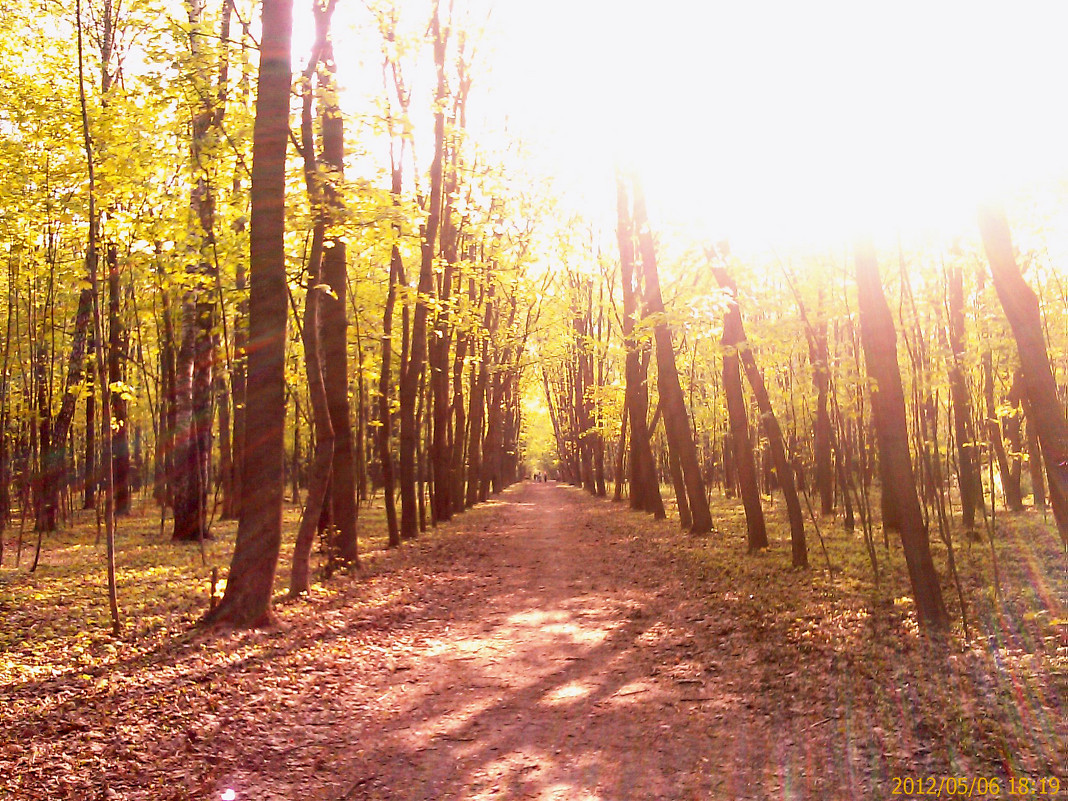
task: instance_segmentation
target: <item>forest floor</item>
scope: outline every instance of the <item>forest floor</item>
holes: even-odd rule
[[[120,552],[120,593],[129,616],[122,638],[108,635],[99,556],[89,531],[50,541],[38,572],[0,571],[0,799],[204,799],[334,801],[345,799],[887,799],[925,795],[1041,798],[1068,797],[1068,565],[1061,545],[1035,512],[1009,518],[997,541],[1001,595],[991,593],[988,545],[959,543],[957,556],[971,628],[937,644],[918,635],[897,549],[881,550],[883,579],[877,586],[866,577],[860,540],[824,523],[830,572],[815,541],[810,571],[790,570],[788,544],[780,536],[769,551],[747,557],[733,504],[719,504],[715,513],[724,533],[698,538],[567,486],[524,483],[397,551],[369,550],[358,577],[337,576],[303,599],[278,603],[280,626],[271,632],[205,631],[192,625],[205,604],[204,564],[226,560],[233,538],[221,536],[204,555],[167,544],[146,519]]]

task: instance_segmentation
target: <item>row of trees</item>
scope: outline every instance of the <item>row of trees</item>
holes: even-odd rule
[[[54,61],[30,106],[8,103],[9,143],[25,149],[6,189],[27,204],[8,218],[0,422],[0,537],[16,513],[41,534],[56,529],[75,507],[96,508],[98,487],[119,516],[129,512],[131,492],[150,486],[176,540],[202,541],[217,516],[240,518],[238,542],[226,595],[214,616],[243,624],[265,620],[277,557],[286,474],[308,491],[291,582],[295,594],[307,589],[309,556],[317,530],[324,535],[329,570],[356,565],[358,507],[382,488],[391,546],[497,492],[518,477],[523,352],[540,314],[532,266],[540,215],[535,197],[511,188],[497,155],[478,148],[464,132],[474,64],[465,31],[434,1],[415,20],[390,3],[370,6],[363,35],[381,51],[381,107],[344,110],[334,50],[334,2],[295,11],[312,19],[316,33],[302,73],[291,68],[293,6],[267,1],[259,27],[252,8],[227,0],[215,7],[192,0],[180,11],[105,2],[70,8],[56,19],[86,40],[74,64],[52,51],[49,27],[27,20],[24,38],[8,37],[5,65],[28,43]],[[107,318],[94,330],[94,313],[103,302],[95,277],[102,261],[108,274]],[[51,118],[57,110],[83,123],[79,140]],[[430,108],[413,108],[412,96],[423,82],[431,89]],[[54,108],[45,86],[51,83],[75,108]],[[346,181],[346,161],[369,165],[367,174]],[[430,120],[430,140],[417,138],[420,117]],[[416,146],[433,151],[426,164],[415,159]]]
[[[570,320],[569,334],[542,364],[543,387],[558,451],[560,477],[601,496],[614,478],[616,501],[628,485],[630,507],[664,517],[661,483],[673,486],[680,524],[698,534],[711,530],[706,495],[715,487],[743,502],[750,551],[768,546],[765,500],[781,491],[789,522],[794,566],[808,565],[806,530],[820,532],[819,517],[839,512],[846,530],[860,530],[876,579],[881,572],[875,529],[899,533],[921,623],[941,629],[949,623],[929,538],[936,532],[947,550],[948,567],[955,579],[954,531],[978,538],[982,522],[993,536],[995,504],[1022,511],[1026,463],[1033,504],[1045,508],[1047,491],[1058,528],[1068,543],[1068,517],[1059,498],[1064,469],[1065,394],[1047,344],[1048,331],[1061,329],[1068,307],[1041,301],[1023,277],[1003,210],[985,207],[979,215],[981,241],[906,253],[901,245],[889,294],[872,243],[863,240],[841,258],[803,258],[801,270],[776,258],[768,265],[747,264],[733,257],[725,242],[676,254],[674,301],[665,311],[655,241],[650,235],[640,187],[620,177],[618,213],[619,268],[607,258],[580,260],[557,282],[559,312]],[[1047,255],[1036,249],[1022,254],[1043,293],[1060,286]]]
[[[708,494],[716,487],[744,505],[750,550],[768,546],[765,506],[774,491],[784,495],[795,567],[805,567],[818,516],[839,513],[847,530],[859,528],[874,573],[881,574],[876,525],[900,534],[922,622],[938,629],[948,622],[928,538],[936,528],[952,562],[953,504],[968,533],[992,515],[995,486],[1010,509],[1023,508],[1025,462],[1035,505],[1049,499],[1063,535],[1068,529],[1063,391],[1045,343],[1068,325],[1068,303],[1041,302],[1022,276],[1002,212],[981,213],[982,243],[911,252],[900,246],[889,295],[872,246],[861,242],[847,255],[762,264],[737,259],[727,246],[657,241],[637,178],[619,175],[614,244],[580,222],[553,220],[554,206],[530,188],[511,156],[486,150],[467,131],[478,66],[464,26],[435,0],[409,18],[388,2],[368,5],[362,40],[380,50],[381,86],[372,104],[348,110],[335,55],[336,0],[295,9],[289,0],[264,0],[261,23],[250,5],[187,0],[184,7],[78,0],[47,19],[28,16],[0,38],[5,198],[0,405],[0,538],[15,516],[44,536],[79,507],[99,509],[112,555],[115,517],[129,512],[131,494],[149,488],[176,540],[202,541],[218,515],[241,520],[225,598],[211,618],[249,625],[269,619],[286,483],[307,491],[290,580],[292,593],[305,592],[316,533],[325,544],[328,571],[356,565],[359,508],[381,489],[392,547],[478,502],[522,476],[523,400],[536,386],[546,405],[562,477],[661,518],[668,512],[661,485],[670,485],[681,525],[699,535],[714,530]],[[1024,252],[1034,286],[1051,297],[1060,285],[1042,253]],[[294,13],[315,29],[301,71],[292,66]],[[75,54],[52,47],[57,31],[80,43]],[[30,75],[13,67],[30,53],[41,68]]]

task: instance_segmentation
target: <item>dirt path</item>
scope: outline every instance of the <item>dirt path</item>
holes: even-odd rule
[[[467,513],[453,524],[457,532],[413,551],[411,570],[424,578],[398,613],[394,604],[387,630],[371,620],[365,648],[337,647],[328,659],[309,663],[300,701],[272,711],[264,746],[242,736],[240,720],[232,721],[234,749],[218,788],[236,787],[239,798],[362,799],[660,799],[781,797],[780,782],[792,780],[782,750],[793,745],[782,731],[769,735],[772,711],[759,708],[759,681],[729,622],[707,619],[673,570],[649,569],[649,547],[626,528],[627,512],[563,486],[527,483],[509,491],[493,504]],[[361,627],[341,626],[342,639],[350,644]],[[386,581],[404,580],[404,569]]]

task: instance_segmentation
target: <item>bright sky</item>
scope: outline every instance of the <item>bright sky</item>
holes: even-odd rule
[[[740,244],[814,244],[841,240],[859,231],[971,230],[979,197],[1068,176],[1068,46],[1068,3],[1021,0],[899,0],[877,3],[860,0],[735,0],[715,2],[688,0],[454,0],[457,6],[494,6],[471,101],[471,127],[523,137],[534,154],[538,169],[553,175],[573,206],[608,225],[614,212],[613,169],[619,163],[643,176],[654,222],[691,228],[700,239],[727,237]],[[428,1],[414,0],[403,7],[423,27]],[[373,81],[380,81],[377,51],[361,55]],[[354,49],[339,52],[343,76]]]
[[[839,238],[861,229],[971,226],[976,200],[982,195],[1068,174],[1068,112],[1064,88],[1068,75],[1068,3],[940,0],[883,2],[808,0],[733,0],[726,2],[603,0],[498,0],[491,27],[495,47],[486,112],[529,140],[577,203],[612,211],[612,167],[618,160],[644,176],[651,212],[662,220],[695,225],[695,234],[774,242]]]

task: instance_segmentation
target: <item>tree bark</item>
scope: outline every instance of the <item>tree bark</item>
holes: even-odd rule
[[[419,433],[416,422],[416,408],[419,385],[426,359],[427,341],[426,329],[429,303],[434,287],[434,263],[442,200],[444,133],[444,109],[446,93],[444,65],[446,38],[440,24],[438,0],[434,0],[431,24],[437,79],[434,122],[434,151],[430,174],[431,188],[421,251],[421,265],[414,318],[412,323],[409,359],[401,378],[399,393],[401,423],[400,446],[400,475],[402,510],[401,519],[401,539],[414,539],[418,532],[418,499],[416,494],[417,468],[416,450]]]
[[[976,511],[983,508],[983,494],[979,463],[976,454],[977,438],[974,429],[971,397],[965,376],[964,363],[966,356],[963,279],[962,268],[955,264],[948,273],[949,342],[951,354],[949,374],[954,433],[956,445],[963,525],[969,530],[974,528]]]
[[[243,467],[243,497],[237,539],[223,599],[205,620],[239,626],[258,626],[272,622],[271,597],[281,541],[281,523],[284,488],[283,456],[284,450],[285,391],[284,368],[287,313],[287,287],[285,265],[285,156],[289,132],[290,60],[292,21],[292,0],[263,0],[260,69],[253,142],[251,237],[251,289],[249,315],[249,372],[246,451]]]
[[[792,563],[794,567],[807,567],[808,563],[803,513],[797,491],[794,473],[787,456],[784,439],[763,379],[745,335],[738,298],[737,286],[724,267],[713,264],[712,271],[720,286],[730,294],[732,302],[727,314],[732,317],[731,332],[737,341],[730,343],[736,350],[761,415],[761,423],[767,438],[779,487],[782,491],[786,502],[791,531]],[[728,333],[725,323],[724,338]]]
[[[318,38],[322,43],[319,104],[322,133],[322,160],[327,176],[324,182],[324,212],[327,216],[327,235],[324,244],[323,279],[332,291],[322,303],[322,347],[324,363],[324,381],[334,439],[334,452],[330,483],[331,516],[336,533],[331,549],[344,566],[358,565],[356,484],[354,442],[348,395],[348,371],[346,303],[347,284],[346,245],[341,233],[330,230],[341,222],[343,206],[339,184],[343,177],[344,157],[344,121],[338,106],[334,54],[330,28],[334,1],[324,8],[317,3],[313,5]]]
[[[928,629],[940,630],[948,627],[948,617],[930,551],[929,535],[921,514],[909,449],[904,397],[897,354],[897,336],[880,277],[874,249],[870,241],[862,240],[857,243],[855,251],[861,333],[868,376],[872,387],[872,410],[884,480],[883,492],[893,505],[900,525],[899,529],[920,625]]]
[[[710,533],[714,527],[700,469],[700,464],[676,365],[671,332],[664,319],[665,310],[662,298],[653,240],[646,213],[644,197],[639,182],[634,181],[634,223],[637,228],[644,274],[644,297],[647,305],[646,314],[659,316],[654,328],[654,335],[657,363],[657,383],[659,395],[664,408],[664,422],[670,451],[678,458],[681,467],[692,523],[689,529],[696,534]]]
[[[634,229],[622,176],[617,175],[617,206],[618,222],[617,235],[620,253],[623,302],[623,335],[626,352],[625,369],[625,404],[630,416],[631,442],[629,465],[630,505],[632,509],[650,512],[659,520],[666,517],[649,440],[647,367],[643,367],[640,346],[634,334],[635,318],[638,312],[635,282]]]
[[[736,303],[730,306],[725,317],[721,343],[723,350],[723,381],[731,433],[730,470],[736,476],[746,516],[748,549],[751,553],[769,545],[762,507],[756,467],[756,459],[752,444],[740,370],[739,345],[744,339],[741,323],[740,310]]]
[[[121,316],[120,298],[121,294],[120,273],[117,256],[117,249],[114,243],[108,243],[107,254],[109,301],[108,306],[109,333],[108,338],[108,378],[111,389],[110,406],[111,415],[112,475],[114,502],[114,513],[120,517],[130,513],[130,452],[129,445],[127,400],[121,389],[116,390],[115,386],[125,383],[124,364],[126,358],[127,338]]]
[[[979,225],[995,288],[1015,338],[1023,372],[1024,389],[1033,417],[1045,463],[1054,515],[1062,539],[1068,543],[1068,429],[1058,397],[1043,331],[1037,296],[1024,279],[1017,265],[1008,223],[1003,210],[996,206],[982,206],[979,212]]]

